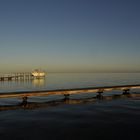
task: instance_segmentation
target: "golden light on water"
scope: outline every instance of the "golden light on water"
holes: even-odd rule
[[[45,84],[45,79],[43,78],[39,79],[33,79],[32,82],[33,86],[38,87],[44,86]]]

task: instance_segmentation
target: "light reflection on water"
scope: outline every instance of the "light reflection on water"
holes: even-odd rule
[[[31,80],[33,86],[36,87],[41,87],[45,86],[45,79],[41,78],[42,79],[35,79]]]
[[[44,90],[53,89],[75,88],[89,87],[106,86],[119,85],[136,84],[140,84],[140,73],[49,73],[46,77],[45,79],[38,79],[26,80],[8,81],[0,82],[0,92],[22,91]]]

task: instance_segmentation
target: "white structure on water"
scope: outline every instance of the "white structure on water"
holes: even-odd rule
[[[37,69],[35,69],[32,73],[31,71],[32,76],[36,77],[37,78],[45,77],[46,73],[44,71]]]

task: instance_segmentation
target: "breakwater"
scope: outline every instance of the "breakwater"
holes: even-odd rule
[[[70,95],[74,94],[89,93],[97,93],[97,96],[98,98],[102,98],[102,93],[114,90],[121,90],[123,95],[124,94],[129,94],[130,89],[140,89],[140,84],[136,85],[127,85],[113,86],[97,87],[78,88],[70,89],[66,89],[50,90],[34,91],[28,91],[16,92],[0,93],[0,98],[13,98],[18,97],[22,98],[25,103],[27,101],[28,97],[42,96],[55,95],[64,95],[65,99],[68,99]]]
[[[0,105],[0,111],[14,110],[21,109],[27,109],[29,110],[42,108],[55,107],[56,107],[67,104],[73,105],[78,104],[82,104],[95,103],[99,100],[98,99],[95,95],[94,97],[85,98],[74,99],[65,100],[65,98],[63,99],[56,100],[56,99],[51,101],[41,102],[23,102],[12,105]],[[134,94],[125,95],[121,95],[113,94],[115,95],[104,96],[102,99],[102,101],[111,101],[115,99],[120,99],[135,98],[139,98],[140,96],[140,94],[138,93],[132,93]]]

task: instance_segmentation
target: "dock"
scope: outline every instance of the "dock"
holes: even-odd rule
[[[30,72],[19,72],[21,73],[16,73],[8,74],[0,75],[0,81],[6,81],[19,80],[29,80],[35,78]]]
[[[19,80],[24,80],[31,79],[34,77],[30,74],[32,73],[27,72],[25,73],[17,73],[9,74],[5,74],[0,76],[0,81],[6,81]]]
[[[0,98],[22,98],[25,103],[29,97],[41,96],[58,95],[63,95],[66,100],[69,99],[69,96],[74,94],[91,93],[96,93],[98,98],[102,98],[103,97],[103,93],[106,92],[112,91],[114,90],[118,90],[122,91],[123,96],[124,95],[129,94],[129,91],[132,89],[140,89],[140,84],[136,85],[127,85],[113,86],[97,87],[90,87],[82,88],[66,89],[50,90],[34,91],[28,91],[16,92],[0,93]]]

